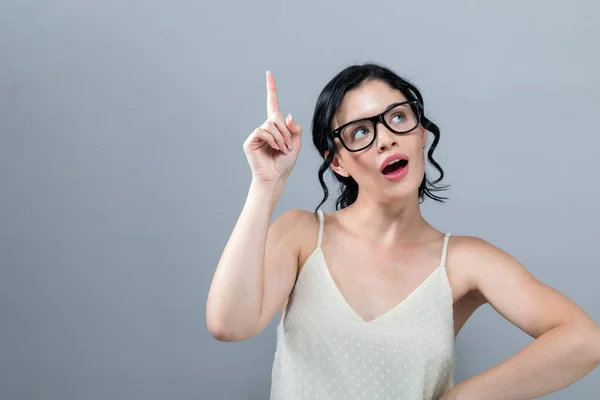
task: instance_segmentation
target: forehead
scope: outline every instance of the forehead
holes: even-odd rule
[[[336,113],[332,122],[334,128],[350,121],[379,114],[391,104],[408,100],[399,90],[390,87],[387,83],[377,80],[365,82],[356,88],[346,93]]]

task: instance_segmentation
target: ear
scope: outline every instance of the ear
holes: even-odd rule
[[[428,131],[424,128],[422,128],[422,141],[421,143],[424,150],[427,145],[428,141]]]
[[[336,153],[330,167],[336,173],[344,177],[348,177],[350,176],[348,172],[346,170],[343,165],[343,161],[340,158]],[[329,153],[329,150],[324,151],[324,156],[326,159]]]

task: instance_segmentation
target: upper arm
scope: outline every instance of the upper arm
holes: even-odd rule
[[[518,261],[508,253],[494,246],[482,239],[471,237],[464,237],[460,253],[463,264],[468,270],[469,286],[482,294],[490,305],[506,319],[534,338],[561,324],[570,323],[577,323],[594,326],[594,321],[575,303],[560,292],[538,280]]]
[[[259,331],[263,330],[269,323],[285,301],[292,290],[298,273],[300,249],[303,238],[314,217],[309,211],[294,209],[281,214],[271,225],[268,230],[265,254],[262,306],[259,325]]]

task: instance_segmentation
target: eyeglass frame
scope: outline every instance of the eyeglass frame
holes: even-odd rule
[[[403,102],[395,103],[389,106],[381,113],[372,117],[360,118],[346,123],[332,131],[333,138],[338,138],[342,144],[344,148],[350,152],[358,152],[366,149],[373,144],[377,136],[377,126],[380,121],[387,129],[396,134],[406,134],[416,129],[420,125],[421,119],[421,103],[417,98],[412,100],[408,100]],[[341,131],[346,127],[360,121],[368,121],[372,123],[374,127],[374,133],[371,142],[367,145],[357,150],[353,150],[349,148],[341,137]],[[399,132],[391,128],[383,118],[386,113],[394,108],[406,104],[413,104],[416,108],[416,125],[408,131],[403,131]]]

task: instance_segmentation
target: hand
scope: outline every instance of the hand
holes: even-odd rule
[[[266,76],[267,96],[267,119],[261,126],[255,129],[245,141],[243,147],[252,171],[253,181],[264,183],[274,183],[289,176],[296,162],[301,146],[302,127],[295,122],[289,113],[285,119],[279,111],[275,80],[271,73],[267,72]]]

